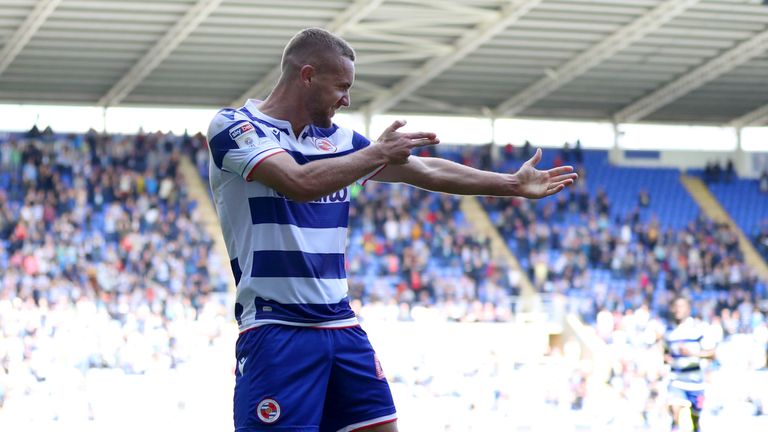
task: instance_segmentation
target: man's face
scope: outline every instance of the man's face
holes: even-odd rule
[[[676,321],[681,322],[686,319],[690,316],[690,306],[687,300],[683,299],[676,299],[673,305],[673,315]]]
[[[310,89],[309,97],[306,103],[312,124],[320,127],[327,128],[332,126],[332,118],[338,109],[349,106],[350,102],[349,92],[354,80],[354,64],[349,58],[339,56],[338,60],[330,62],[317,73]]]

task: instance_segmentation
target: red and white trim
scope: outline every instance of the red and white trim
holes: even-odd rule
[[[239,333],[241,334],[267,324],[278,324],[299,327],[323,329],[334,329],[347,328],[359,326],[359,322],[356,317],[352,318],[318,323],[302,323],[273,319],[268,319],[258,320],[242,326],[242,328]]]
[[[283,153],[287,152],[283,149],[279,148],[275,148],[274,151],[272,151],[268,153],[257,161],[248,171],[248,175],[245,178],[246,180],[251,177],[251,175],[259,165],[269,158],[277,154]]]
[[[360,431],[376,426],[384,424],[393,422],[397,420],[397,413],[384,416],[353,424],[338,430],[337,432],[349,432]]]
[[[377,175],[387,167],[387,164],[385,164],[380,167],[372,173],[369,175],[362,181],[361,186],[365,186],[366,183]]]

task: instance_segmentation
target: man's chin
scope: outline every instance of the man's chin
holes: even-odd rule
[[[333,126],[332,120],[329,116],[324,118],[320,118],[314,119],[313,124],[318,127],[323,128],[329,128]]]

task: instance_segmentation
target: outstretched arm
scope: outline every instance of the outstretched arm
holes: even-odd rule
[[[514,196],[530,198],[542,198],[559,192],[574,182],[578,177],[571,166],[564,166],[547,170],[539,170],[535,167],[541,159],[541,150],[539,149],[530,160],[526,161],[515,174],[506,174],[480,170],[443,159],[411,156],[406,164],[388,166],[371,180],[375,181],[396,183],[405,183],[431,191],[463,195]]]
[[[398,120],[384,131],[376,144],[346,156],[315,161],[302,165],[297,164],[292,157],[285,153],[278,153],[264,160],[262,164],[254,166],[247,178],[248,181],[258,181],[297,201],[311,201],[334,192],[352,183],[383,165],[391,167],[408,162],[412,149],[423,146],[437,144],[439,140],[434,133],[423,132],[405,133],[397,132],[406,122]]]

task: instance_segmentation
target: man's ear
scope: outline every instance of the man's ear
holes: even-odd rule
[[[300,72],[301,81],[303,82],[306,87],[310,86],[316,75],[316,71],[313,65],[305,65],[301,67]]]

